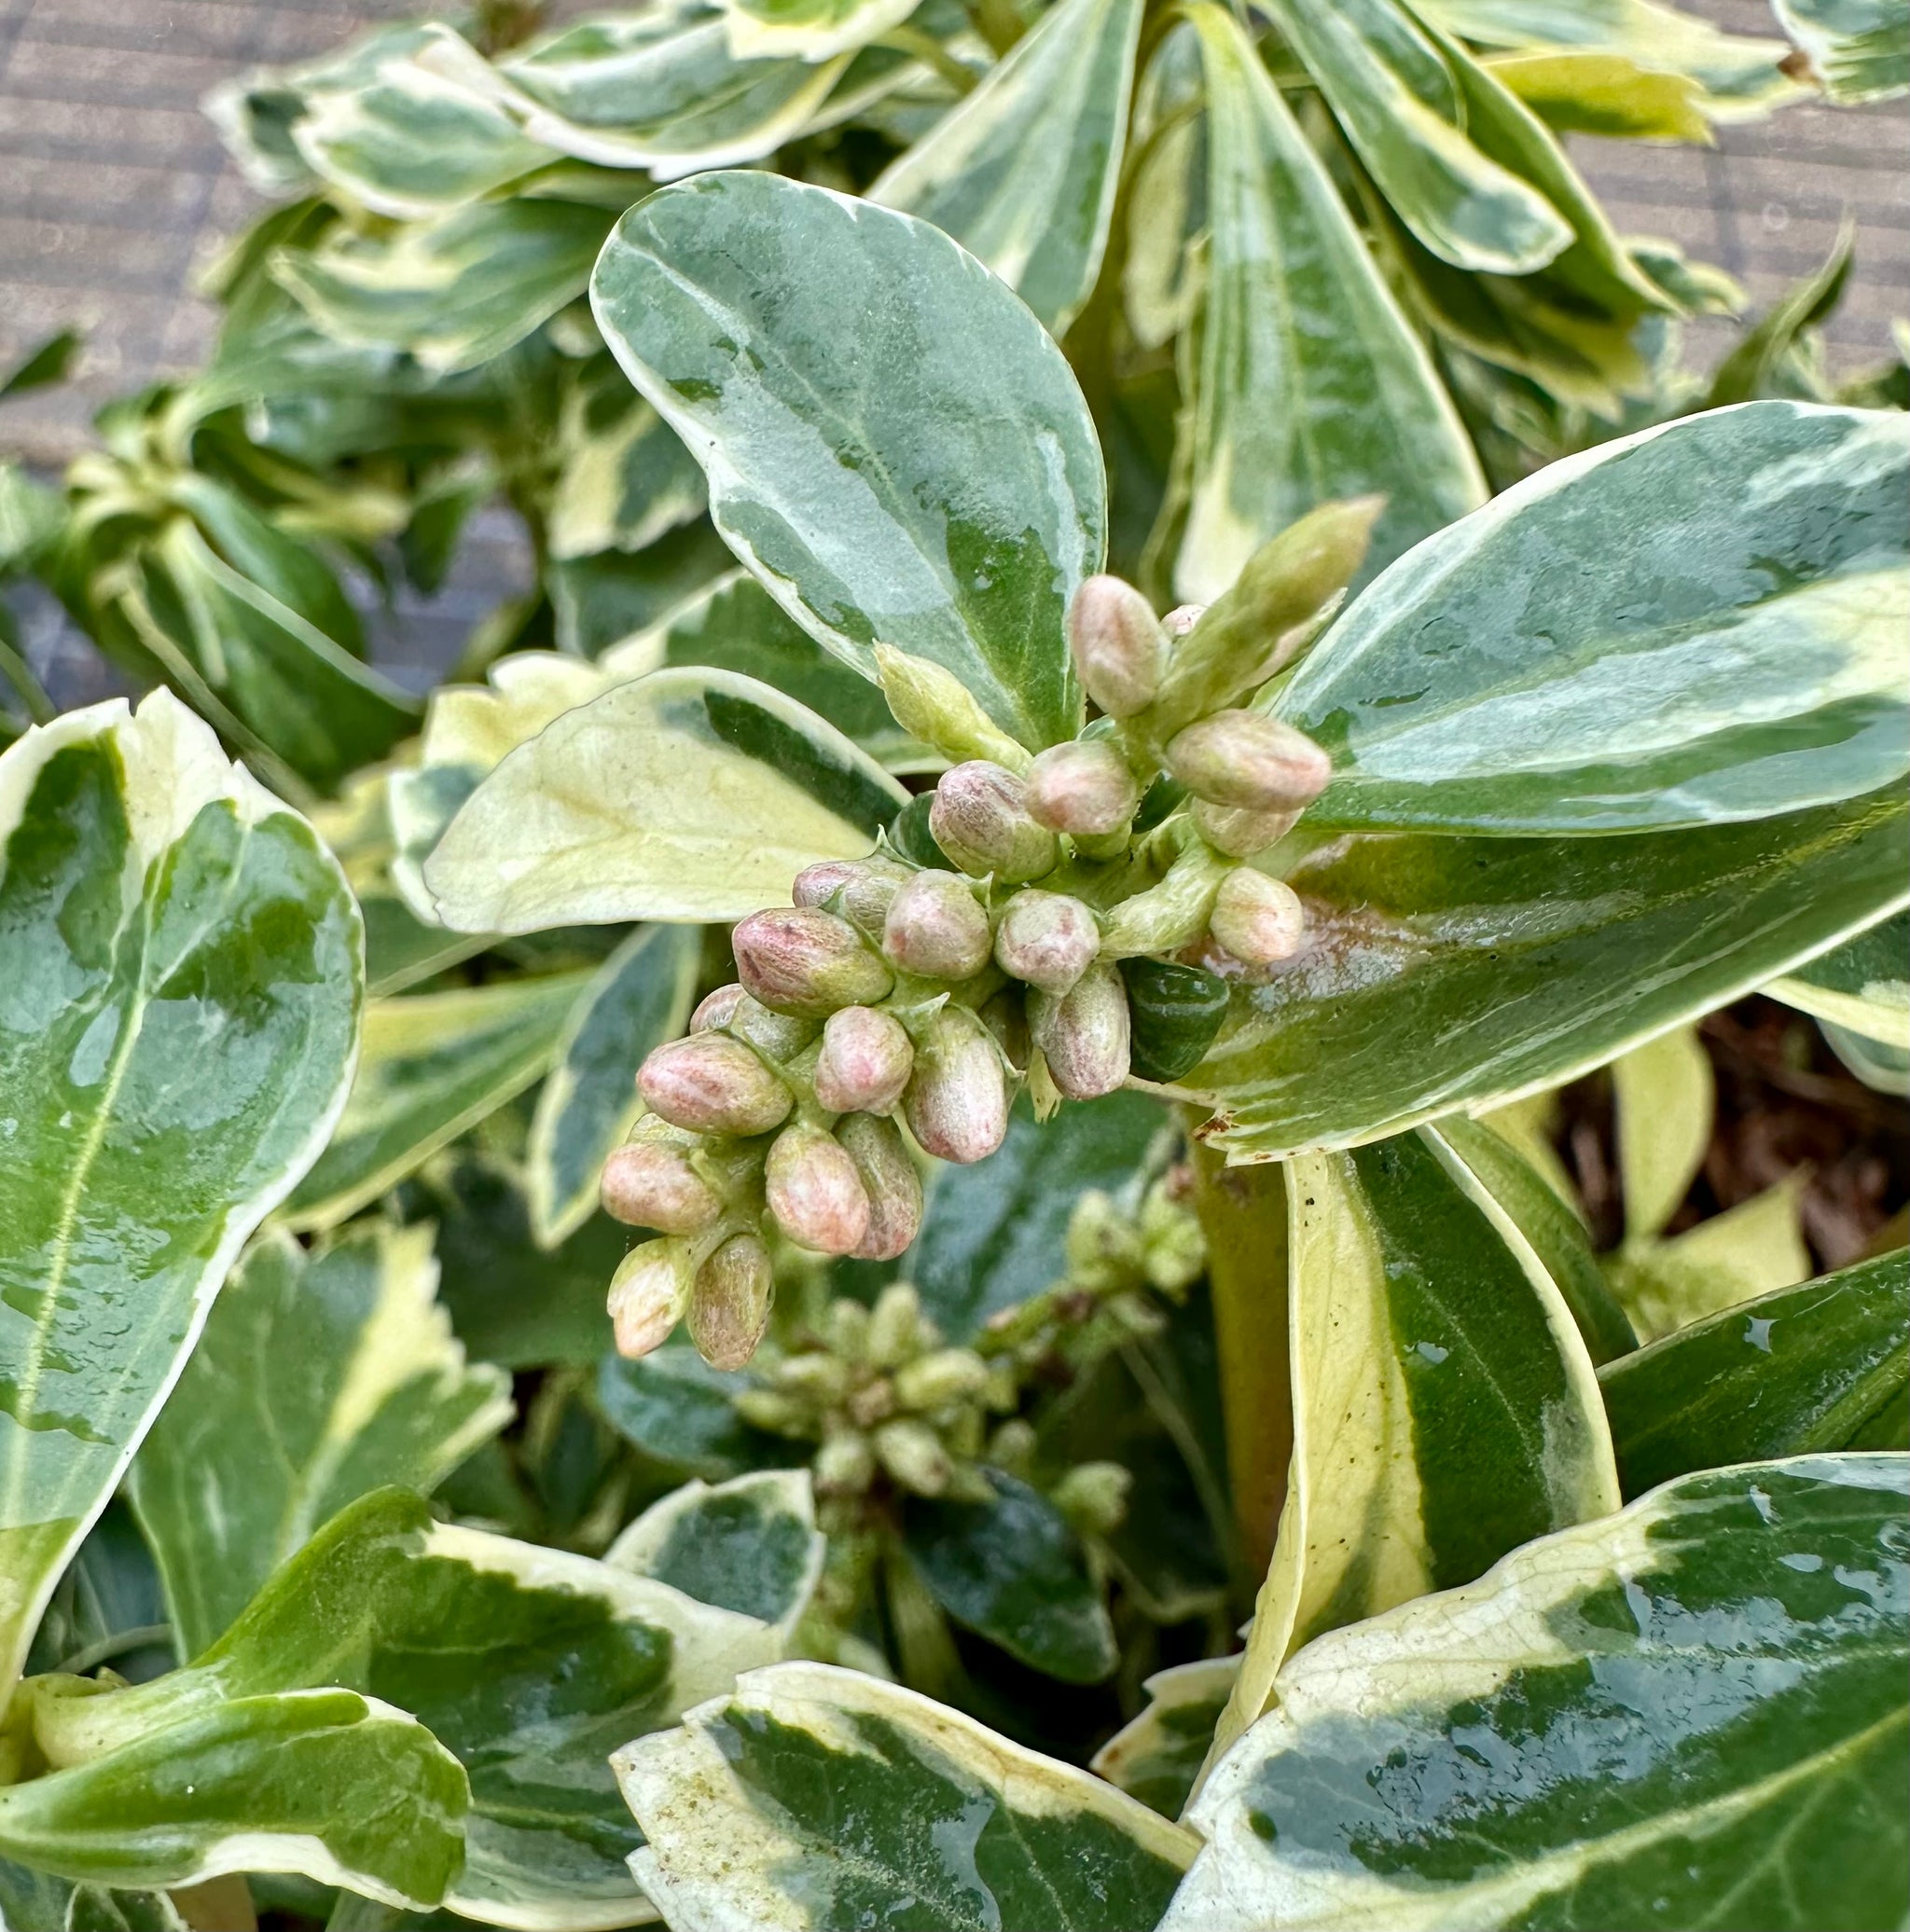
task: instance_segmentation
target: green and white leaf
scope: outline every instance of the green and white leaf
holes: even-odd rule
[[[1695,1025],[1677,1027],[1619,1057],[1611,1068],[1616,1115],[1618,1159],[1627,1243],[1655,1241],[1682,1202],[1701,1168],[1713,1133],[1716,1083]]]
[[[1842,945],[1805,962],[1762,989],[1771,996],[1828,1023],[1888,1047],[1910,1050],[1910,914],[1879,923]]]
[[[1241,1657],[1231,1655],[1174,1666],[1147,1677],[1144,1686],[1149,1700],[1144,1709],[1096,1752],[1089,1769],[1165,1817],[1177,1817],[1186,1804],[1239,1671]]]
[[[1897,1097],[1910,1097],[1910,1049],[1880,1042],[1828,1022],[1820,1022],[1824,1037],[1838,1059],[1856,1078],[1875,1091]]]
[[[962,244],[1013,288],[1053,335],[1060,337],[1095,285],[1106,247],[1124,154],[1142,8],[1140,0],[1062,0],[1028,32],[958,105],[885,171],[869,191],[869,199],[929,220]]]
[[[611,357],[598,357],[566,394],[560,424],[561,464],[547,514],[547,542],[550,556],[560,560],[612,549],[637,552],[703,514],[707,498],[701,471],[679,438],[628,384]]]
[[[1486,63],[1490,78],[1508,90],[1555,133],[1596,134],[1603,137],[1677,141],[1709,145],[1714,141],[1703,85],[1691,75],[1663,71],[1625,53],[1565,48],[1506,54]]]
[[[682,1728],[629,1745],[613,1762],[647,1843],[631,1865],[675,1932],[796,1932],[851,1924],[923,1925],[943,1932],[989,1932],[1039,1926],[1045,1932],[1129,1932],[1156,1923],[1197,1842],[1190,1835],[1086,1773],[1016,1746],[965,1716],[897,1686],[826,1665],[792,1663],[744,1676],[733,1694],[690,1712]]]
[[[920,0],[721,0],[730,53],[737,61],[771,60],[817,62],[857,50],[904,22],[915,11]]]
[[[796,874],[819,859],[863,857],[908,794],[851,740],[806,707],[753,679],[713,669],[680,669],[617,686],[561,716],[502,761],[464,804],[422,869],[436,917],[454,931],[527,932],[560,925],[645,918],[728,922],[786,899]]]
[[[133,1469],[133,1496],[141,1525],[159,1564],[181,1654],[194,1658],[224,1633],[272,1572],[343,1507],[372,1490],[393,1483],[426,1493],[513,1417],[508,1376],[491,1365],[469,1365],[435,1295],[438,1277],[431,1226],[359,1222],[310,1254],[287,1234],[273,1231],[256,1242],[227,1285],[171,1401],[151,1431]]]
[[[0,1191],[0,1539],[7,1584],[0,1597],[0,1666],[10,1683],[60,1573],[113,1491],[190,1353],[220,1282],[246,1238],[317,1156],[343,1106],[355,1048],[363,969],[360,921],[337,864],[307,824],[223,756],[210,730],[162,691],[131,712],[121,700],[73,712],[23,737],[0,758],[0,1125],[11,1184]]]
[[[1190,1815],[1208,1840],[1160,1932],[1244,1932],[1247,1927],[1468,1927],[1742,1924],[1779,1932],[1899,1924],[1910,1901],[1904,1807],[1906,1594],[1901,1534],[1910,1480],[1903,1456],[1833,1456],[1742,1467],[1667,1484],[1622,1512],[1517,1550],[1480,1581],[1322,1638],[1287,1665],[1273,1712],[1222,1763]]]
[[[1831,101],[1845,104],[1888,100],[1910,90],[1910,6],[1903,0],[1773,0],[1774,11],[1786,33],[1803,50]]]
[[[34,1932],[40,1926],[53,1932],[188,1932],[188,1927],[167,1894],[149,1892],[117,1892],[94,1886],[81,1886],[0,1858],[0,1927],[8,1932]]]
[[[1260,545],[1323,500],[1385,493],[1367,567],[1368,574],[1484,501],[1486,490],[1474,451],[1423,346],[1393,301],[1322,165],[1294,119],[1239,23],[1210,0],[1187,10],[1198,33],[1207,82],[1208,229],[1205,307],[1191,379],[1192,405],[1181,431],[1191,494],[1172,576],[1178,597],[1205,603],[1226,588]]]
[[[635,1360],[602,1352],[596,1392],[601,1408],[613,1428],[652,1460],[717,1484],[757,1470],[807,1462],[810,1446],[753,1428],[737,1414],[732,1398],[753,1385],[747,1373],[714,1370],[688,1345],[676,1342]]]
[[[779,602],[824,645],[872,678],[877,640],[937,664],[960,677],[996,723],[1033,749],[1073,734],[1082,710],[1061,625],[1073,591],[1102,560],[1106,490],[1092,423],[1073,376],[1050,338],[1004,285],[926,222],[764,172],[709,174],[656,194],[625,215],[598,262],[591,300],[603,334],[631,379],[706,467],[715,526]]]

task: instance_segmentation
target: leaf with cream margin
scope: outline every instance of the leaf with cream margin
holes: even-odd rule
[[[1294,1415],[1292,1468],[1272,1562],[1259,1597],[1239,1677],[1213,1740],[1216,1760],[1269,1707],[1283,1662],[1318,1635],[1430,1592],[1470,1581],[1520,1543],[1618,1508],[1619,1482],[1594,1367],[1568,1305],[1529,1240],[1451,1143],[1431,1126],[1353,1152],[1298,1158],[1285,1166],[1290,1231],[1287,1290]]]
[[[1208,228],[1205,306],[1189,413],[1181,429],[1193,492],[1172,576],[1176,595],[1189,601],[1211,602],[1267,539],[1327,499],[1385,495],[1362,580],[1484,500],[1487,490],[1471,444],[1423,347],[1392,298],[1336,190],[1236,20],[1208,0],[1187,9],[1199,36],[1207,87]]]
[[[697,1600],[745,1614],[791,1633],[805,1613],[822,1572],[825,1543],[816,1527],[814,1497],[808,1470],[759,1470],[713,1485],[694,1479],[653,1505],[620,1533],[602,1559],[610,1566],[667,1583]]]
[[[224,757],[211,731],[167,692],[155,692],[131,714],[120,699],[68,714],[26,735],[0,757],[0,1110],[10,1182],[0,1198],[0,1538],[6,1580],[0,1597],[0,1669],[10,1683],[62,1568],[108,1499],[190,1354],[220,1282],[247,1237],[319,1154],[345,1101],[356,1043],[363,972],[361,923],[339,867],[309,825]]]
[[[625,214],[592,275],[592,306],[604,337],[630,379],[704,464],[716,529],[792,617],[827,648],[872,679],[878,640],[959,677],[993,721],[1032,750],[1075,734],[1083,704],[1062,630],[1068,600],[1103,559],[1106,514],[1101,456],[1082,392],[1056,344],[1009,288],[937,229],[911,216],[765,172],[709,173],[656,193]]]
[[[1308,823],[1533,834],[1626,831],[1761,818],[1869,794],[1910,770],[1910,552],[1900,504],[1910,477],[1910,426],[1900,414],[1763,401],[1685,418],[1551,464],[1403,558],[1347,610],[1278,697],[1278,715],[1321,740],[1336,768]]]
[[[711,669],[663,669],[570,710],[503,760],[464,803],[422,868],[438,919],[454,930],[524,933],[561,925],[644,918],[729,922],[786,899],[796,873],[820,859],[865,857],[908,794],[852,742],[807,708],[753,679]]]
[[[1903,1540],[1910,1457],[1844,1454],[1757,1464],[1682,1478],[1611,1516],[1520,1548],[1477,1582],[1323,1637],[1287,1664],[1275,1709],[1231,1752],[1195,1803],[1190,1819],[1208,1840],[1159,1932],[1246,1932],[1249,1927],[1486,1928],[1717,1925],[1785,1932],[1901,1924],[1910,1901],[1910,1835],[1902,1801],[1910,1726],[1903,1691],[1910,1623]]]
[[[1770,996],[1847,1031],[1892,1048],[1910,1049],[1910,913],[1881,922],[1840,946],[1803,963],[1763,989]]]
[[[1714,1073],[1695,1025],[1677,1027],[1620,1056],[1611,1067],[1617,1122],[1618,1160],[1627,1242],[1653,1241],[1663,1232],[1701,1169],[1713,1128],[1716,1097]]]
[[[1603,137],[1680,141],[1707,146],[1715,143],[1702,83],[1690,75],[1662,71],[1625,53],[1567,48],[1513,53],[1488,62],[1489,76],[1508,90],[1556,133],[1597,134]]]
[[[256,1241],[228,1281],[172,1400],[150,1432],[132,1470],[134,1509],[159,1565],[181,1655],[194,1658],[224,1633],[273,1570],[348,1502],[390,1483],[426,1492],[513,1417],[508,1376],[491,1365],[470,1365],[435,1296],[438,1276],[430,1224],[400,1228],[378,1221],[357,1223],[309,1254],[290,1235],[275,1230]]]
[[[1177,1817],[1185,1805],[1211,1744],[1217,1721],[1228,1701],[1242,1662],[1237,1654],[1174,1666],[1149,1677],[1143,1684],[1149,1699],[1145,1708],[1097,1751],[1089,1769],[1165,1817]]]
[[[1904,0],[1773,0],[1774,10],[1785,32],[1801,47],[1830,101],[1841,105],[1891,99],[1910,91],[1910,5]]]
[[[1176,1089],[1217,1110],[1198,1132],[1236,1162],[1373,1139],[1446,1111],[1480,1111],[1566,1082],[1666,1029],[1751,992],[1910,903],[1905,799],[1888,791],[1843,805],[1762,821],[1607,837],[1495,838],[1298,831],[1279,849],[1280,870],[1306,904],[1308,934],[1294,958],[1235,989],[1228,1015],[1208,1056]]]
[[[554,1248],[582,1224],[596,1208],[599,1182],[605,1159],[624,1141],[642,1109],[635,1076],[652,1048],[684,1032],[694,1001],[701,957],[702,935],[699,927],[649,926],[637,929],[607,959],[574,1001],[533,1112],[525,1167],[534,1233],[542,1245]]]
[[[725,19],[729,53],[738,61],[770,60],[819,62],[858,49],[907,21],[920,0],[719,0]]]
[[[832,1666],[795,1662],[742,1676],[734,1692],[688,1713],[680,1729],[630,1744],[612,1761],[647,1844],[631,1858],[640,1882],[676,1932],[808,1932],[851,1923],[934,1927],[935,1932],[1128,1932],[1156,1923],[1197,1842],[1088,1773],[1011,1744],[968,1717],[898,1686]]]
[[[869,190],[869,199],[933,221],[1008,283],[1051,332],[1059,338],[1094,287],[1106,247],[1124,154],[1142,7],[1138,0],[1063,0],[1030,29],[962,102],[887,169]]]
[[[1910,1049],[1878,1041],[1826,1022],[1819,1022],[1827,1042],[1845,1068],[1872,1090],[1897,1097],[1910,1097]]]
[[[701,471],[680,439],[630,386],[611,356],[593,357],[565,393],[559,429],[559,470],[547,509],[547,540],[549,556],[560,560],[614,549],[636,553],[702,515],[707,498]]]
[[[570,973],[370,1002],[366,1011],[363,1047],[351,1095],[331,1141],[287,1203],[283,1214],[287,1225],[304,1231],[332,1226],[376,1199],[443,1147],[527,1088],[546,1072],[588,974]]]

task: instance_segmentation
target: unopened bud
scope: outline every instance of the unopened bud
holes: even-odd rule
[[[1037,755],[1024,782],[1025,805],[1031,818],[1053,831],[1079,837],[1099,835],[1126,830],[1140,805],[1140,791],[1131,770],[1111,743],[1090,738],[1056,745]]]
[[[1292,829],[1301,816],[1297,810],[1266,811],[1221,806],[1197,798],[1192,802],[1191,816],[1205,840],[1222,853],[1238,858],[1250,858],[1278,842]]]
[[[826,907],[830,900],[860,872],[858,862],[847,860],[827,860],[810,865],[797,875],[791,888],[791,901],[794,905],[804,908]]]
[[[1169,771],[1194,794],[1217,805],[1263,811],[1298,811],[1323,791],[1331,776],[1331,763],[1323,750],[1293,726],[1247,710],[1217,711],[1179,732],[1166,746]]]
[[[768,1323],[774,1290],[773,1269],[768,1249],[755,1235],[744,1233],[728,1237],[707,1258],[697,1275],[689,1304],[687,1326],[691,1339],[702,1358],[713,1368],[729,1371],[742,1368],[755,1352]]]
[[[1248,966],[1269,965],[1293,957],[1303,943],[1305,929],[1304,907],[1298,896],[1286,883],[1242,865],[1224,881],[1215,899],[1211,924],[1213,938],[1225,950]]]
[[[732,1406],[742,1420],[755,1428],[781,1435],[801,1438],[810,1433],[813,1426],[810,1407],[796,1398],[768,1388],[748,1388],[737,1392],[732,1398]]]
[[[1197,841],[1191,841],[1157,884],[1114,905],[1101,918],[1102,955],[1110,958],[1172,953],[1194,942],[1206,931],[1217,887],[1230,869],[1225,861]]]
[[[1071,1215],[1065,1241],[1069,1283],[1101,1293],[1132,1283],[1141,1273],[1143,1257],[1142,1240],[1134,1223],[1103,1190],[1084,1191]]]
[[[749,916],[733,930],[732,944],[741,982],[758,1001],[778,1012],[821,1017],[843,1004],[868,1004],[884,997],[893,987],[893,974],[851,923],[819,908],[778,907]]]
[[[1023,989],[1017,983],[1002,987],[979,1008],[979,1016],[1006,1063],[1018,1075],[1028,1068],[1031,1051]]]
[[[1144,1251],[1144,1268],[1148,1282],[1167,1294],[1179,1296],[1197,1278],[1206,1264],[1206,1243],[1198,1217],[1191,1208],[1174,1200],[1165,1185],[1156,1184],[1144,1201],[1140,1224]]]
[[[923,1203],[920,1177],[893,1122],[868,1111],[847,1114],[836,1126],[837,1138],[853,1162],[869,1203],[868,1231],[854,1251],[855,1258],[867,1261],[887,1261],[899,1258],[911,1246],[921,1224]]]
[[[812,1464],[813,1479],[818,1494],[860,1495],[867,1490],[876,1473],[875,1455],[865,1436],[858,1432],[845,1432],[829,1437],[819,1448]]]
[[[918,1290],[910,1283],[895,1282],[884,1289],[873,1307],[868,1332],[867,1359],[871,1366],[887,1372],[913,1357],[920,1346],[925,1326]]]
[[[1031,1424],[1017,1415],[1003,1422],[989,1438],[986,1460],[1007,1473],[1025,1480],[1032,1468],[1039,1445],[1039,1439]]]
[[[630,1225],[652,1228],[664,1235],[689,1235],[711,1226],[721,1213],[722,1203],[682,1150],[656,1141],[631,1143],[616,1150],[607,1159],[599,1189],[603,1208],[615,1219]]]
[[[767,1159],[765,1178],[767,1205],[783,1233],[800,1247],[824,1254],[847,1255],[858,1249],[867,1233],[871,1207],[852,1159],[830,1134],[802,1122],[785,1128],[771,1146]]]
[[[1176,607],[1161,618],[1161,624],[1170,640],[1178,640],[1190,633],[1208,609],[1207,605],[1197,603],[1187,603]]]
[[[745,992],[731,1006],[724,1029],[752,1047],[769,1061],[785,1065],[796,1057],[813,1040],[818,1029],[814,1018],[774,1012]]]
[[[876,1456],[895,1484],[908,1492],[931,1498],[946,1492],[953,1473],[953,1462],[934,1429],[917,1420],[902,1419],[884,1424],[874,1432],[873,1444]]]
[[[865,1357],[869,1329],[870,1311],[865,1304],[848,1297],[838,1297],[831,1302],[825,1313],[823,1327],[826,1346],[832,1354],[845,1361],[859,1362]]]
[[[627,1254],[611,1280],[607,1300],[617,1354],[630,1359],[646,1356],[663,1344],[683,1316],[690,1298],[694,1275],[689,1251],[680,1240],[664,1239],[645,1243]]]
[[[817,1103],[831,1113],[885,1112],[898,1101],[913,1067],[913,1048],[906,1030],[892,1015],[865,1006],[849,1006],[833,1013],[825,1023],[813,1077]]]
[[[904,729],[953,762],[985,758],[1018,770],[1025,767],[1028,755],[1024,748],[994,724],[959,678],[938,665],[878,642],[873,647],[879,679],[891,711]]]
[[[787,1118],[794,1097],[780,1077],[748,1045],[723,1033],[699,1033],[658,1046],[644,1059],[637,1080],[644,1100],[655,1113],[675,1125],[699,1132],[748,1136],[768,1132]]]
[[[1132,1480],[1129,1470],[1111,1461],[1083,1463],[1068,1470],[1050,1493],[1050,1500],[1080,1533],[1104,1537],[1113,1533],[1124,1521]]]
[[[885,1375],[865,1384],[850,1394],[844,1406],[854,1424],[861,1428],[872,1428],[893,1414],[896,1403],[892,1381]]]
[[[983,1024],[966,1009],[946,1006],[934,1015],[918,1045],[914,1071],[904,1097],[905,1116],[920,1147],[936,1157],[964,1165],[983,1159],[999,1148],[1007,1132],[1008,1095],[1000,1053]]]
[[[1110,962],[1096,962],[1066,994],[1059,996],[1034,992],[1030,1002],[1031,1030],[1057,1088],[1068,1098],[1081,1100],[1095,1098],[1119,1088],[1128,1074],[1130,1060],[1130,1021],[1125,987],[1117,969]]]
[[[1003,972],[1048,993],[1062,994],[1075,984],[1100,950],[1100,932],[1092,911],[1082,902],[1065,895],[1031,889],[1016,893],[1003,912],[996,931],[994,957]]]
[[[879,940],[888,907],[902,884],[911,876],[908,868],[885,856],[877,855],[859,862],[828,861],[813,865],[798,876],[792,892],[794,904],[803,907],[825,907],[848,921],[867,937]]]
[[[975,1351],[965,1348],[944,1348],[921,1356],[897,1369],[893,1380],[898,1402],[905,1409],[920,1412],[933,1412],[977,1398],[989,1380],[989,1365]]]
[[[1136,588],[1113,575],[1097,575],[1086,579],[1076,592],[1067,614],[1068,642],[1085,688],[1101,711],[1114,717],[1128,717],[1148,707],[1158,691],[1167,658],[1167,639],[1146,599]]]
[[[900,889],[890,905],[882,936],[883,949],[890,960],[902,971],[925,978],[958,980],[970,977],[987,963],[991,944],[988,918],[964,880],[953,873],[927,869],[915,875]]]
[[[689,1024],[689,1032],[699,1032],[718,1029],[727,1027],[739,1003],[749,996],[740,983],[733,982],[718,987],[704,998],[692,1014]]]
[[[842,1401],[850,1390],[850,1374],[845,1365],[829,1352],[807,1350],[785,1357],[770,1370],[770,1380],[779,1391],[813,1408],[827,1408]]]
[[[975,876],[990,875],[1006,883],[1019,883],[1046,874],[1058,862],[1059,849],[1054,835],[1028,815],[1021,780],[1004,767],[983,760],[955,766],[939,779],[929,815],[933,836],[953,863]]]

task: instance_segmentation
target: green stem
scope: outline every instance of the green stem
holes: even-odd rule
[[[874,44],[906,54],[930,67],[954,89],[959,96],[966,96],[977,83],[978,76],[948,52],[942,43],[922,29],[905,24],[879,36]]]

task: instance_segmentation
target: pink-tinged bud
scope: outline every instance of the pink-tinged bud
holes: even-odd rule
[[[1125,987],[1117,969],[1110,962],[1096,962],[1069,992],[1059,997],[1036,992],[1030,1001],[1031,1030],[1057,1088],[1069,1099],[1088,1100],[1116,1090],[1128,1076],[1130,1060],[1130,1018]]]
[[[1211,929],[1214,940],[1230,955],[1250,966],[1270,965],[1292,957],[1303,945],[1305,931],[1304,906],[1297,894],[1283,882],[1245,866],[1236,869],[1222,884],[1211,913]]]
[[[812,1079],[818,1105],[833,1113],[885,1112],[898,1101],[912,1070],[914,1053],[907,1033],[893,1016],[867,1007],[852,1006],[840,1009],[826,1021]]]
[[[857,874],[857,862],[842,860],[828,860],[812,864],[798,874],[792,886],[791,900],[796,906],[805,908],[826,907],[830,900]]]
[[[689,1253],[681,1240],[664,1239],[643,1244],[626,1256],[613,1276],[606,1304],[614,1327],[615,1345],[619,1355],[632,1359],[651,1353],[666,1340],[688,1306],[694,1275]]]
[[[727,1238],[708,1257],[697,1274],[688,1307],[687,1325],[691,1340],[703,1359],[714,1369],[731,1371],[742,1368],[754,1355],[768,1326],[775,1291],[771,1258],[763,1242],[754,1234],[742,1233]]]
[[[1299,811],[1263,811],[1213,805],[1205,799],[1195,799],[1191,808],[1192,817],[1204,840],[1217,850],[1234,858],[1249,858],[1278,842],[1299,821]]]
[[[1104,835],[1127,829],[1141,803],[1138,785],[1125,760],[1109,743],[1088,738],[1053,746],[1036,757],[1024,781],[1026,807],[1032,818],[1051,830],[1078,837]]]
[[[1300,810],[1319,795],[1332,776],[1328,755],[1305,734],[1274,719],[1243,709],[1218,711],[1180,731],[1167,745],[1168,770],[1195,794],[1221,806],[1265,811]]]
[[[776,1065],[787,1065],[813,1042],[819,1029],[814,1018],[774,1012],[746,993],[734,1003],[724,1029]]]
[[[1170,640],[1178,640],[1189,634],[1206,613],[1207,605],[1196,603],[1179,605],[1160,619],[1162,628]]]
[[[937,870],[917,872],[897,892],[889,908],[881,945],[891,961],[901,970],[919,977],[956,980],[969,978],[987,963],[990,947],[990,920],[964,880],[954,874]]]
[[[1130,716],[1150,705],[1159,689],[1167,657],[1167,639],[1145,597],[1123,580],[1111,575],[1096,575],[1083,583],[1067,611],[1068,642],[1085,688],[1101,711],[1115,718]]]
[[[740,980],[753,997],[776,1012],[820,1018],[843,1004],[867,1004],[885,996],[893,986],[893,974],[852,925],[830,913],[813,908],[787,907],[753,914],[733,930],[732,944]]]
[[[747,1136],[768,1132],[787,1118],[794,1097],[782,1081],[748,1045],[724,1033],[697,1033],[655,1048],[644,1062],[638,1077],[639,1089],[649,1109],[674,1125],[698,1132]]]
[[[985,761],[973,761],[953,766],[939,780],[930,810],[930,830],[943,852],[964,871],[976,876],[991,875],[1005,883],[1019,883],[1044,875],[1057,863],[1059,850],[1053,834],[1028,815],[1021,780],[1001,766]]]
[[[744,987],[734,982],[718,987],[704,998],[692,1014],[688,1030],[693,1033],[719,1029],[728,1025],[740,1003],[747,998]]]
[[[874,1261],[896,1260],[912,1244],[921,1221],[923,1198],[920,1175],[893,1122],[875,1114],[863,1112],[848,1115],[837,1125],[836,1137],[854,1163],[871,1207],[867,1234],[854,1251],[856,1259]]]
[[[1094,916],[1086,904],[1067,895],[1025,889],[1009,900],[996,929],[994,957],[1003,972],[1048,993],[1062,994],[1075,984],[1099,953],[1101,937]]]
[[[967,1009],[945,1006],[934,1015],[918,1045],[915,1070],[904,1098],[905,1117],[919,1144],[929,1153],[958,1164],[971,1164],[993,1152],[1006,1137],[1008,1100],[1005,1079],[999,1053],[985,1026]]]
[[[722,1205],[716,1194],[697,1172],[683,1150],[657,1140],[633,1142],[617,1149],[608,1157],[601,1181],[601,1204],[613,1218],[629,1225],[652,1228],[664,1235],[687,1235],[705,1230],[718,1219]]]
[[[879,939],[889,904],[910,875],[909,869],[890,859],[875,856],[864,861],[824,861],[805,870],[796,880],[791,897],[798,907],[824,907],[849,921],[866,936]]]
[[[769,1149],[765,1176],[767,1204],[782,1230],[796,1245],[824,1254],[846,1255],[853,1252],[867,1235],[871,1206],[853,1160],[834,1137],[817,1127],[799,1123],[785,1128]]]

